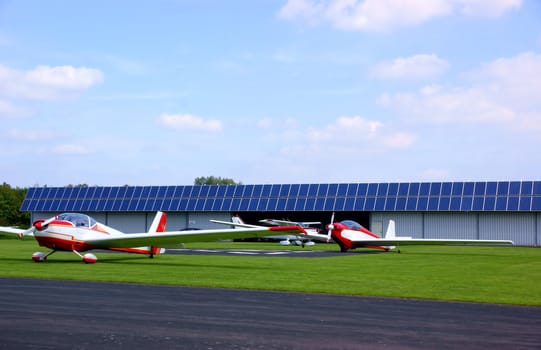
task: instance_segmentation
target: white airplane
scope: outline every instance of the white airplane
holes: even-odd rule
[[[275,234],[298,234],[303,232],[302,227],[294,226],[256,227],[236,229],[212,229],[192,231],[175,231],[165,232],[166,220],[166,214],[158,211],[148,232],[142,233],[124,233],[98,222],[88,215],[79,213],[64,213],[46,220],[41,219],[34,222],[32,226],[26,230],[10,227],[0,227],[0,232],[16,234],[20,237],[27,236],[33,236],[39,245],[52,249],[47,253],[37,252],[32,255],[32,259],[36,262],[43,262],[49,256],[57,251],[71,251],[80,257],[84,263],[93,263],[97,262],[97,257],[91,253],[83,254],[79,253],[95,249],[103,249],[143,254],[147,254],[151,257],[164,252],[164,248],[171,247],[178,248],[182,243],[215,241],[223,239],[230,239],[267,236]]]
[[[313,225],[321,226],[321,222],[295,222],[286,220],[272,219],[262,219],[264,220],[259,220],[259,222],[269,226],[299,226],[303,228],[305,232],[303,234],[294,236],[290,235],[285,236],[283,240],[280,241],[280,244],[286,246],[291,245],[291,240],[295,245],[306,246],[312,246],[316,244],[313,241],[329,242],[327,235],[320,233],[321,231],[319,227],[313,227]]]
[[[333,223],[334,219],[334,212],[330,223],[332,224],[327,225],[328,233],[328,237],[331,237],[340,247],[342,252],[357,248],[372,248],[381,249],[385,251],[398,247],[397,252],[400,253],[400,246],[409,245],[513,245],[513,241],[509,240],[482,240],[460,239],[420,239],[409,237],[397,237],[395,234],[395,222],[389,219],[389,223],[384,239],[365,228],[355,221],[349,220]]]
[[[310,225],[322,224],[319,222],[296,222],[284,220],[272,219],[262,219],[264,220],[259,220],[259,222],[272,227],[277,227],[284,226],[288,227],[292,226],[297,227],[302,227],[303,231],[297,234],[277,235],[263,238],[280,239],[279,243],[284,246],[287,246],[292,244],[304,247],[305,246],[312,246],[316,244],[312,240],[325,242],[329,241],[326,234],[321,234],[319,229],[314,227],[310,227]],[[245,223],[238,215],[233,215],[230,222],[215,220],[210,220],[211,222],[243,228],[263,228],[268,226],[253,225]]]

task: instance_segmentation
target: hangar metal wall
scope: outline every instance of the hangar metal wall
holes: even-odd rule
[[[414,212],[373,212],[370,218],[370,227],[381,227],[381,233],[386,231],[390,218],[396,221],[396,234],[400,236],[409,236],[417,238],[482,239],[512,239],[516,245],[531,246],[541,246],[541,213],[512,213],[504,212],[498,213],[476,212],[450,212],[446,213],[436,212],[426,212],[422,213]]]

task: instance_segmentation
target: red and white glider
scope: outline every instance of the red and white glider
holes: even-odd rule
[[[395,222],[390,219],[385,237],[381,237],[365,228],[357,222],[350,220],[333,223],[327,225],[328,233],[328,237],[333,239],[340,247],[342,252],[357,248],[374,248],[386,251],[398,247],[398,252],[400,252],[400,246],[409,245],[513,245],[513,241],[509,240],[483,240],[461,239],[424,239],[408,237],[399,237],[395,236]],[[334,222],[334,213],[333,218],[330,222]]]
[[[86,263],[93,263],[97,261],[97,257],[91,253],[83,254],[79,253],[95,249],[103,249],[143,254],[147,254],[152,258],[155,254],[164,253],[164,248],[179,247],[182,243],[215,241],[226,239],[260,237],[272,235],[293,234],[299,234],[304,231],[301,227],[291,226],[257,227],[230,229],[211,229],[191,231],[173,231],[165,232],[166,220],[166,214],[158,211],[148,232],[142,233],[124,233],[97,221],[88,215],[79,213],[64,213],[46,220],[38,220],[33,223],[32,227],[26,230],[9,227],[0,227],[0,232],[16,234],[20,237],[28,235],[33,236],[40,245],[52,249],[49,253],[36,252],[32,255],[32,259],[37,262],[43,262],[49,256],[57,251],[71,251],[78,255]]]

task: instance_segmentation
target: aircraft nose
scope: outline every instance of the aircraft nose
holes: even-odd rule
[[[34,221],[33,226],[39,231],[41,231],[46,228],[45,220],[43,219],[38,220]]]

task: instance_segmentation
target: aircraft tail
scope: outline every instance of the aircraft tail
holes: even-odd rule
[[[148,232],[149,234],[159,232],[165,232],[166,226],[166,215],[164,212],[158,211],[150,227]],[[166,250],[162,248],[151,246],[150,248],[150,252],[151,256],[162,253]]]
[[[166,224],[166,215],[164,212],[158,211],[149,229],[148,233],[163,232],[165,232]]]
[[[166,249],[152,246],[144,246],[146,247],[124,248],[110,248],[110,250],[127,252],[141,254],[148,254],[152,258],[154,255],[164,253]],[[160,232],[165,232],[166,222],[166,214],[160,211],[158,211],[148,231],[148,235],[149,234]]]
[[[233,215],[231,219],[232,222],[238,224],[243,225],[246,223],[240,218],[241,217],[237,215]]]
[[[385,239],[392,239],[396,237],[395,230],[395,221],[393,220],[389,220],[389,222],[385,236]]]

